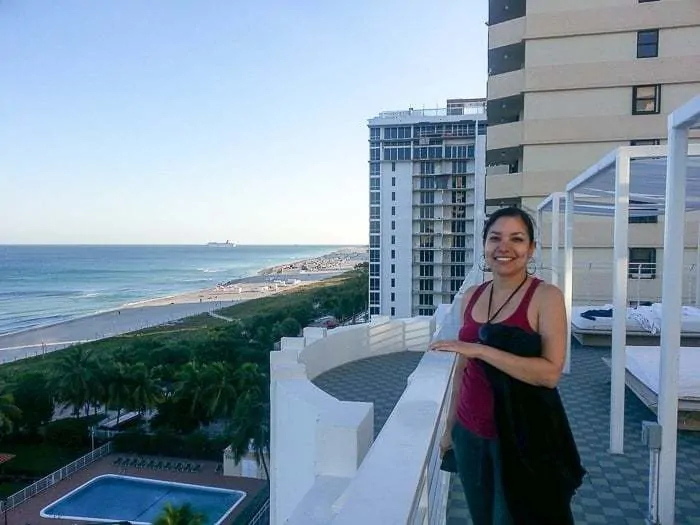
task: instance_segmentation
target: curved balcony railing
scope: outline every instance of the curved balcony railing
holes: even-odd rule
[[[372,524],[397,523],[434,525],[444,523],[449,477],[439,470],[439,440],[444,428],[450,399],[452,370],[455,360],[452,354],[425,353],[416,369],[408,378],[406,388],[379,434],[373,443],[373,405],[369,403],[339,401],[315,386],[311,381],[321,373],[355,360],[401,351],[425,351],[430,341],[436,338],[454,338],[461,323],[461,301],[465,288],[479,277],[473,270],[452,305],[441,305],[434,316],[399,320],[377,318],[367,325],[343,327],[330,331],[319,328],[305,328],[303,338],[283,338],[281,350],[271,354],[271,524]]]

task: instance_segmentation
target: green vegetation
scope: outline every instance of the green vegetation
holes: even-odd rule
[[[206,519],[205,515],[197,512],[192,508],[191,504],[187,503],[179,506],[175,506],[170,503],[167,503],[163,510],[154,522],[154,525],[202,525]]]
[[[301,328],[320,316],[331,315],[343,320],[365,309],[367,302],[367,264],[345,274],[295,290],[233,306],[219,312],[235,321],[231,322],[197,316],[179,323],[99,341],[0,366],[0,436],[2,451],[17,451],[17,456],[2,468],[3,482],[14,483],[13,475],[41,477],[83,453],[89,444],[90,426],[103,417],[97,413],[103,406],[115,411],[119,417],[128,411],[141,413],[156,412],[147,425],[119,436],[115,444],[118,450],[163,453],[167,450],[190,458],[199,455],[219,457],[226,443],[231,444],[235,457],[241,459],[251,444],[259,463],[268,471],[263,454],[269,444],[269,352],[282,336],[299,336]],[[224,422],[222,436],[211,438],[198,431],[200,427],[214,421]],[[67,408],[73,417],[50,423],[55,405]],[[31,453],[19,444],[31,443]]]

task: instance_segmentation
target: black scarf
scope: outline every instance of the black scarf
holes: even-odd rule
[[[501,448],[504,489],[509,509],[516,525],[562,525],[573,524],[570,507],[571,498],[581,484],[586,472],[581,463],[580,458],[558,390],[530,385],[514,378],[487,364],[483,364],[494,393],[496,424]],[[498,324],[483,325],[480,335],[483,344],[523,357],[541,357],[542,347],[540,334],[531,334],[519,328]]]

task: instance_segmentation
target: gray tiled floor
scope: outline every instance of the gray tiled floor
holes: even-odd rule
[[[612,455],[607,452],[609,431],[609,370],[601,358],[609,355],[609,349],[574,347],[571,374],[562,379],[560,388],[583,461],[589,473],[572,503],[577,525],[643,525],[647,502],[648,451],[640,442],[641,422],[655,417],[628,389],[626,399],[625,455]],[[321,388],[342,400],[370,401],[375,403],[375,436],[379,431],[405,388],[407,376],[415,369],[422,354],[409,351],[354,362],[330,371],[318,377],[314,382]],[[678,440],[676,524],[700,525],[700,433],[680,432]],[[468,513],[459,482],[454,479],[447,513],[448,525],[469,524]]]
[[[406,387],[408,377],[414,370],[423,356],[422,352],[401,352],[368,358],[352,362],[329,371],[319,376],[314,380],[314,384],[336,398],[345,401],[361,401],[374,403],[374,435],[377,436]]]

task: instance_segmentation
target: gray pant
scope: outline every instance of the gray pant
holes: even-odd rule
[[[501,474],[501,462],[500,445],[498,439],[485,439],[475,435],[457,421],[453,425],[451,436],[460,479],[462,483],[470,513],[474,525],[512,525],[513,522],[506,503]]]

